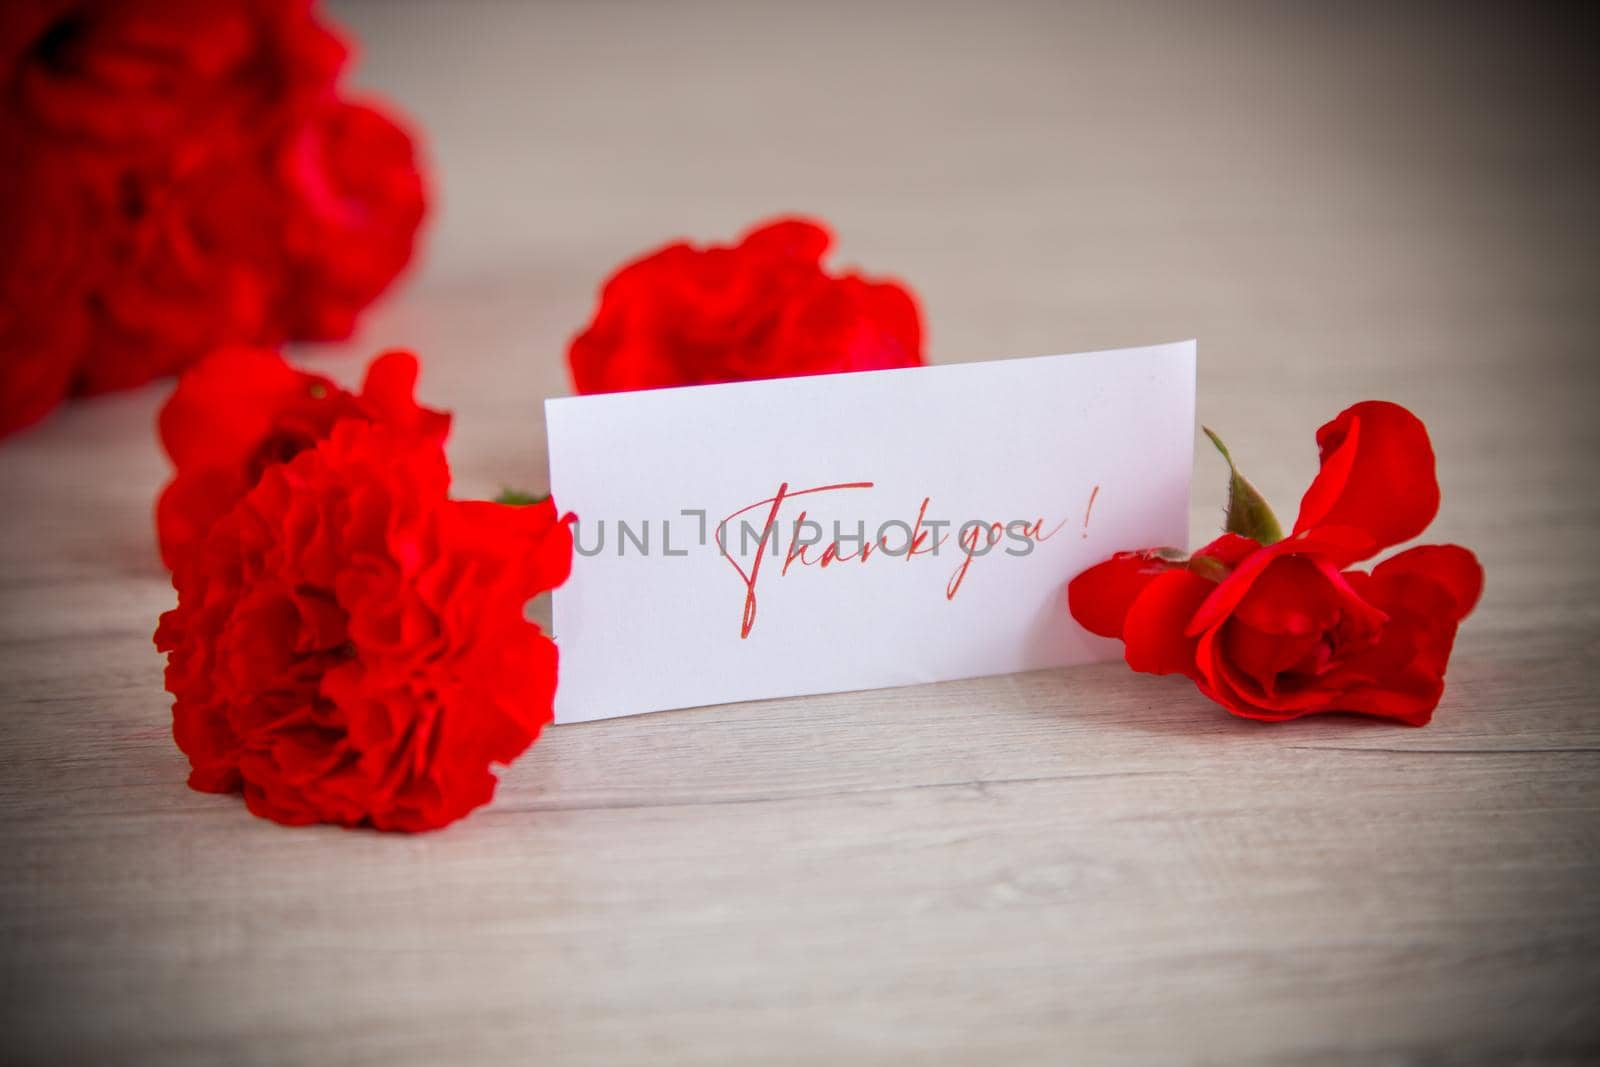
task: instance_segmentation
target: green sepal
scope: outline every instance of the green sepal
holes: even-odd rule
[[[1227,507],[1226,531],[1252,539],[1263,545],[1269,545],[1283,539],[1281,525],[1263,496],[1237,469],[1227,448],[1217,434],[1208,427],[1202,427],[1205,433],[1228,464],[1230,472],[1229,497]]]
[[[1230,571],[1221,561],[1206,556],[1196,556],[1185,561],[1185,568],[1195,574],[1210,581],[1219,583],[1227,577]]]
[[[510,488],[503,488],[499,494],[495,497],[493,502],[500,504],[516,506],[525,506],[539,504],[549,499],[549,494],[535,495],[522,490]]]

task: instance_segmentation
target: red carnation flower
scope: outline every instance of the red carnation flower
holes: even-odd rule
[[[530,745],[551,717],[557,670],[557,648],[524,614],[526,600],[563,582],[570,568],[572,535],[549,500],[528,507],[448,500],[449,470],[438,447],[380,424],[345,420],[325,440],[286,463],[273,464],[238,505],[215,523],[174,574],[179,605],[163,615],[154,640],[169,656],[165,682],[174,699],[174,737],[192,764],[191,787],[210,792],[241,790],[251,812],[287,824],[322,822],[412,831],[441,827],[491,799],[496,781],[490,764],[508,764]]]
[[[353,395],[325,377],[295,369],[273,350],[237,347],[220,349],[185,373],[159,416],[160,439],[176,471],[161,495],[157,506],[157,527],[162,556],[169,569],[175,569],[205,533],[257,484],[269,466],[287,461],[329,437],[337,423],[350,420],[382,423],[398,434],[441,449],[450,427],[450,414],[420,407],[412,397],[419,366],[413,354],[398,349],[378,356],[369,366],[361,393]]]
[[[591,393],[921,365],[923,361],[920,316],[912,295],[898,283],[825,273],[820,262],[832,239],[822,224],[792,218],[768,223],[747,233],[736,246],[696,248],[684,243],[669,245],[622,268],[605,283],[593,322],[570,343],[569,362],[578,392]]]
[[[1076,577],[1068,586],[1070,611],[1091,632],[1124,640],[1128,665],[1141,672],[1186,675],[1202,692],[1238,716],[1277,722],[1323,712],[1357,712],[1424,726],[1439,702],[1458,624],[1478,602],[1483,570],[1470,550],[1451,544],[1415,546],[1376,565],[1369,574],[1349,566],[1423,532],[1440,504],[1432,451],[1424,425],[1404,407],[1369,401],[1348,409],[1318,431],[1322,467],[1303,500],[1292,535],[1282,538],[1274,518],[1249,483],[1233,471],[1228,532],[1187,559],[1160,551],[1124,552]]]
[[[0,7],[0,229],[12,254],[0,274],[0,434],[32,422],[71,392],[91,393],[132,386],[187,366],[220,344],[265,344],[349,336],[357,312],[380,293],[406,265],[424,208],[423,186],[409,135],[380,112],[339,100],[335,84],[347,50],[304,0],[22,0]]]
[[[277,345],[288,338],[273,312],[278,273],[274,261],[275,226],[263,221],[273,197],[256,175],[231,166],[213,165],[179,179],[129,183],[99,242],[92,249],[100,282],[82,298],[91,309],[91,342],[74,373],[74,390],[92,394],[133,387],[183,369],[217,346],[234,343]]]
[[[240,139],[270,138],[294,130],[331,90],[348,53],[345,44],[315,17],[310,0],[13,0],[0,20],[0,57],[8,86],[7,98],[23,128],[44,142],[96,153],[120,152],[134,162],[192,165],[207,156],[231,153]]]
[[[14,154],[16,144],[0,120],[0,346],[0,434],[35,421],[51,410],[68,390],[87,349],[92,327],[90,309],[81,297],[93,274],[93,224],[76,189],[52,179],[43,169],[24,167]]]
[[[287,277],[280,316],[289,335],[301,339],[339,340],[351,335],[358,313],[380,295],[411,259],[417,232],[425,212],[425,190],[410,136],[376,107],[342,101],[328,101],[286,146],[277,165],[287,204],[281,238]]]

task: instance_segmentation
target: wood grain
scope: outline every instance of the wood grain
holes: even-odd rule
[[[78,405],[0,447],[0,970],[4,1060],[47,1063],[882,1062],[1573,1063],[1600,1059],[1600,667],[1600,392],[1593,30],[1555,9],[1265,5],[425,4],[337,4],[364,44],[358,81],[401,103],[428,133],[440,202],[421,267],[347,348],[302,353],[348,381],[377,347],[404,343],[425,356],[424,397],[458,413],[451,454],[462,496],[545,482],[540,398],[565,391],[564,340],[588,316],[596,283],[622,259],[671,236],[726,237],[775,210],[813,211],[837,225],[841,261],[903,276],[923,297],[936,361],[956,361],[1201,338],[1201,412],[1279,509],[1290,513],[1315,464],[1312,429],[1352,400],[1382,396],[1414,406],[1433,428],[1445,497],[1432,538],[1474,546],[1488,567],[1485,601],[1463,631],[1438,720],[1423,731],[1334,717],[1269,729],[1230,719],[1179,681],[1133,676],[1119,665],[679,712],[555,729],[504,777],[497,802],[452,829],[424,837],[279,827],[251,818],[236,799],[188,792],[149,632],[172,596],[151,544],[149,507],[165,475],[151,426],[166,385]],[[1202,452],[1192,529],[1215,528],[1225,471]]]

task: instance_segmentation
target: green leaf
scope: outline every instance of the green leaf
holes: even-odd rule
[[[549,494],[534,495],[522,490],[510,488],[504,488],[494,499],[494,503],[516,506],[524,506],[538,504],[549,499]]]
[[[1227,448],[1217,434],[1208,427],[1202,428],[1229,466],[1230,476],[1226,531],[1250,538],[1263,545],[1275,543],[1283,538],[1281,525],[1263,496],[1237,469]]]

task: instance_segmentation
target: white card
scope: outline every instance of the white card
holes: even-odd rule
[[[559,506],[578,515],[572,578],[554,594],[553,623],[560,652],[557,723],[744,700],[913,684],[1082,663],[1119,655],[1119,644],[1089,635],[1071,620],[1064,597],[1067,580],[1118,550],[1186,544],[1194,426],[1196,343],[1184,342],[1114,351],[552,399],[546,401],[552,493]]]

